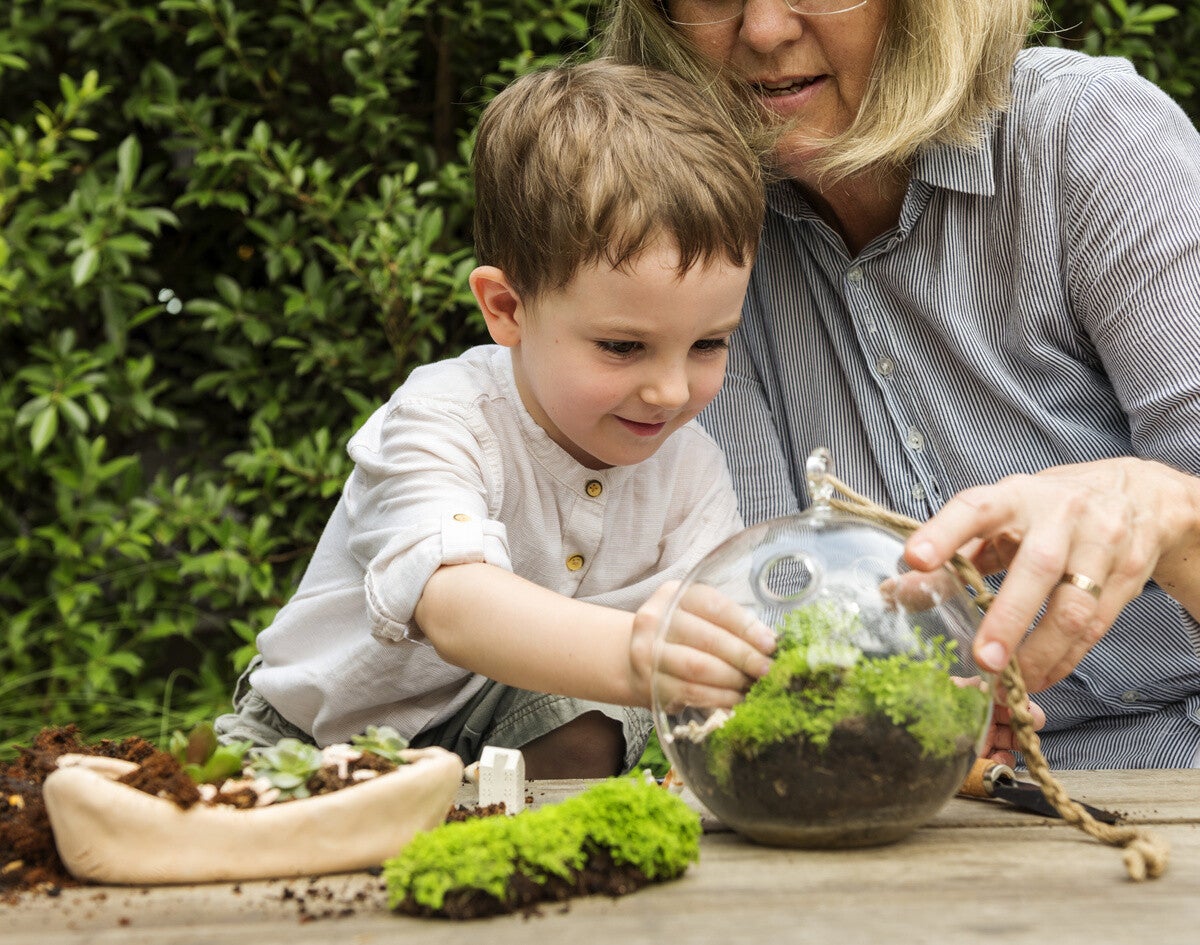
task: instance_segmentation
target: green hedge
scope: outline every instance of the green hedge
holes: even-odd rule
[[[88,733],[159,732],[217,711],[260,629],[292,592],[349,468],[344,440],[415,365],[456,352],[483,336],[464,277],[471,267],[469,136],[482,103],[514,76],[579,45],[588,30],[587,1],[283,0],[259,5],[220,0],[11,0],[0,37],[0,432],[0,742],[23,738],[45,722],[79,721]]]
[[[343,448],[349,434],[416,364],[452,354],[484,337],[464,279],[471,267],[469,138],[481,105],[512,77],[581,47],[595,10],[593,0],[283,0],[259,5],[220,0],[8,0],[0,40],[0,576],[0,746],[25,740],[43,724],[78,721],[88,736],[161,733],[219,712],[261,629],[292,592],[350,466]],[[1048,40],[1131,56],[1195,115],[1200,114],[1200,10],[1109,3],[1054,3],[1058,21],[1075,25]]]

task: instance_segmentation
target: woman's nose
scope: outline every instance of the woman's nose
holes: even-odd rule
[[[756,52],[767,53],[784,43],[799,37],[804,30],[804,17],[794,12],[784,0],[746,0],[739,30],[739,41]]]

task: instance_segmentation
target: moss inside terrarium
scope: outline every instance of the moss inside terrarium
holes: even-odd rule
[[[856,720],[882,719],[910,733],[925,757],[949,758],[963,751],[965,740],[973,743],[989,708],[990,694],[975,685],[960,685],[951,674],[958,643],[940,636],[925,637],[919,627],[913,630],[913,647],[909,652],[880,657],[868,657],[854,641],[863,637],[859,615],[824,601],[791,611],[778,626],[778,645],[771,671],[756,682],[728,720],[709,735],[706,746],[709,770],[719,783],[728,787],[731,768],[738,760],[752,760],[767,747],[785,740],[802,740],[819,752],[827,746],[836,728],[844,730]]]

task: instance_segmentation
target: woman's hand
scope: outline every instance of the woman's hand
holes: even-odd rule
[[[1140,593],[1151,577],[1194,614],[1200,614],[1200,480],[1153,461],[1125,458],[1051,468],[1035,475],[1010,476],[996,484],[961,491],[907,540],[905,558],[911,566],[926,570],[941,566],[961,549],[985,575],[1007,568],[1006,576],[976,635],[973,654],[982,667],[998,673],[1016,651],[1028,690],[1038,692],[1065,677],[1108,630],[1126,604]]]
[[[749,686],[769,670],[775,646],[775,635],[750,612],[711,587],[694,583],[688,587],[673,613],[669,629],[663,637],[656,684],[659,701],[672,713],[686,706],[729,708],[740,702]],[[671,581],[658,589],[635,614],[630,646],[630,667],[635,689],[649,693],[654,666],[654,647],[664,615],[680,584]]]

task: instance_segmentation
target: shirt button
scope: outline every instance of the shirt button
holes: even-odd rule
[[[847,279],[851,284],[856,285],[861,284],[863,280],[863,273],[861,268],[856,267],[851,269],[847,273]]]
[[[882,356],[876,360],[875,366],[877,371],[880,376],[887,377],[891,375],[895,368],[895,363],[890,357]]]
[[[917,428],[911,427],[908,432],[906,439],[906,443],[910,449],[917,451],[921,451],[925,443],[923,435]]]
[[[926,497],[926,491],[921,483],[915,483],[911,489],[911,495],[914,500],[919,501],[924,501]]]
[[[1140,699],[1140,693],[1134,689],[1125,691],[1121,694],[1120,699],[1124,704],[1132,704],[1137,703]]]
[[[603,484],[597,480],[591,480],[586,483],[585,489],[588,496],[595,498],[601,495],[603,491]]]
[[[453,520],[459,522],[465,522],[470,521],[470,516],[464,513],[458,513],[453,515]]]
[[[568,570],[574,572],[578,571],[584,566],[585,560],[583,556],[577,554],[569,557],[566,561],[566,566]]]

